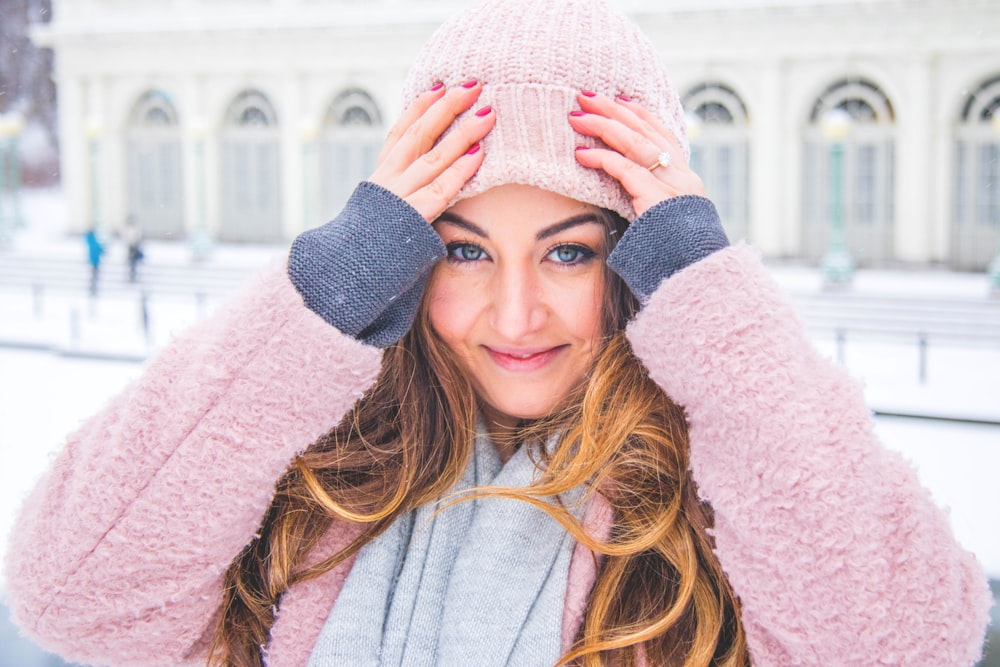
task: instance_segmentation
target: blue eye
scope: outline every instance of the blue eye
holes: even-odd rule
[[[447,245],[448,257],[449,261],[471,262],[478,261],[486,257],[485,251],[480,247],[476,245],[468,243],[455,243]]]
[[[581,263],[594,257],[596,253],[589,249],[583,246],[567,244],[568,245],[561,245],[551,250],[548,255],[551,259],[557,263],[571,265]]]

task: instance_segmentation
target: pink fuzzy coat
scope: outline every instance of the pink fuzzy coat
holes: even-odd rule
[[[739,246],[715,253],[665,281],[627,331],[633,346],[657,383],[686,410],[690,425],[691,465],[701,492],[715,507],[717,555],[741,601],[754,665],[966,667],[979,659],[990,600],[985,578],[974,557],[955,544],[947,521],[902,457],[879,446],[858,384],[811,348],[794,313],[751,249]],[[79,429],[26,502],[12,536],[7,564],[9,601],[15,621],[44,647],[80,662],[159,666],[202,661],[219,600],[221,574],[254,534],[270,501],[274,483],[297,453],[334,426],[379,374],[381,351],[344,336],[306,308],[281,267],[276,267],[216,317],[192,329],[151,362],[144,376]],[[346,564],[318,579],[290,588],[282,601],[267,655],[270,667],[303,666],[351,565]],[[596,573],[588,551],[576,546],[565,605],[563,644],[570,645]],[[354,529],[341,524],[329,534],[317,559],[351,540]],[[592,531],[607,532],[610,519],[606,505],[587,510]]]

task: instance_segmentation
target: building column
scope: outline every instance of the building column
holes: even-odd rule
[[[60,179],[70,216],[67,221],[70,231],[81,234],[87,227],[89,210],[88,151],[85,135],[84,82],[78,75],[60,74],[57,80],[59,95],[58,116],[60,143]]]
[[[783,222],[781,212],[781,192],[788,185],[776,175],[781,173],[780,149],[789,134],[784,128],[781,89],[781,67],[778,61],[760,63],[759,87],[756,92],[754,105],[750,108],[749,164],[750,200],[750,216],[747,235],[765,255],[784,255],[791,251],[782,240],[787,238],[786,226]]]
[[[209,234],[213,239],[218,238],[221,227],[221,213],[222,181],[220,148],[223,135],[227,128],[224,127],[224,110],[232,100],[230,97],[224,100],[221,106],[211,103],[209,92],[213,86],[221,86],[226,79],[217,76],[213,82],[208,74],[199,74],[197,78],[198,99],[201,106],[205,135],[203,144],[204,206],[205,223]]]
[[[305,122],[305,115],[301,100],[301,78],[297,76],[286,76],[276,94],[281,96],[280,108],[283,112],[279,119],[280,135],[279,159],[281,174],[281,227],[283,236],[288,240],[293,239],[305,227],[303,223],[303,186],[302,129]]]
[[[904,66],[905,86],[900,87],[908,93],[906,99],[894,100],[897,109],[904,111],[897,116],[894,165],[895,179],[895,216],[893,222],[894,255],[897,259],[910,262],[925,262],[944,258],[941,249],[932,247],[933,231],[932,213],[935,209],[933,200],[941,189],[941,185],[949,181],[943,156],[935,155],[934,128],[932,122],[931,78],[932,62],[930,58],[913,56]]]
[[[100,234],[107,233],[107,198],[109,193],[108,152],[108,148],[112,138],[109,133],[108,120],[106,110],[106,88],[99,76],[92,76],[84,81],[84,124],[82,136],[84,141],[85,204],[80,210],[85,211],[84,230],[95,226]]]
[[[184,78],[180,85],[183,97],[187,102],[186,112],[181,116],[181,136],[182,154],[184,231],[192,250],[193,257],[198,260],[207,258],[210,253],[215,230],[209,224],[207,201],[211,180],[207,165],[206,152],[210,137],[204,92],[204,76],[198,72]]]
[[[940,64],[935,60],[931,65],[930,77],[934,106],[930,120],[932,129],[926,139],[931,148],[932,163],[928,166],[927,173],[932,182],[930,208],[930,243],[934,260],[940,260],[952,265],[955,258],[954,250],[955,212],[954,204],[957,168],[955,145],[957,117],[953,113],[952,101],[956,99],[965,102],[964,97],[953,98],[944,93],[949,88],[944,86]]]
[[[126,150],[126,142],[129,126],[128,122],[132,105],[135,103],[135,99],[126,98],[122,93],[123,83],[120,77],[113,78],[105,77],[100,88],[100,93],[104,100],[106,124],[104,165],[106,171],[104,199],[106,203],[105,225],[108,232],[116,232],[121,229],[128,215],[132,213],[129,209],[129,197]]]
[[[199,161],[204,162],[204,143],[206,131],[204,114],[195,75],[187,75],[178,84],[178,92],[180,99],[184,100],[180,114],[180,128],[183,202],[182,206],[184,223],[183,227],[185,235],[190,238],[201,221],[198,216],[203,215],[203,209],[199,211],[197,187],[204,188],[204,174],[198,174]],[[197,156],[200,149],[201,157]],[[201,184],[196,180],[200,178]]]
[[[801,71],[792,77],[788,61],[781,61],[779,71],[779,82],[775,91],[777,107],[775,115],[779,126],[778,135],[774,140],[773,150],[777,153],[777,169],[764,176],[773,182],[774,187],[779,188],[780,218],[773,223],[773,227],[780,236],[780,246],[783,256],[802,259],[804,255],[804,210],[803,201],[805,185],[804,153],[803,149],[804,135],[808,121],[800,108],[794,103],[813,94],[809,85],[811,74],[804,77]]]

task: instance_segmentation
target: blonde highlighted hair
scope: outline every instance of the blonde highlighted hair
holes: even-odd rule
[[[535,485],[521,489],[483,488],[475,494],[513,497],[539,506],[555,518],[580,542],[603,557],[577,639],[558,665],[656,665],[741,667],[750,664],[737,600],[713,552],[711,509],[700,501],[688,468],[688,436],[683,413],[650,378],[630,348],[622,330],[638,307],[623,281],[606,268],[603,346],[585,383],[557,414],[523,426],[521,443],[538,443],[558,432],[560,444],[548,455],[539,450],[545,472]],[[258,535],[231,564],[226,573],[221,606],[208,664],[238,667],[258,667],[283,593],[293,584],[316,577],[341,564],[407,511],[447,495],[469,462],[479,408],[469,380],[432,329],[423,306],[410,333],[386,351],[379,380],[341,424],[300,454],[280,481]],[[606,498],[615,519],[608,540],[593,539],[567,508],[544,500],[581,486]],[[306,556],[335,521],[362,524],[362,534],[338,554],[307,568]],[[614,212],[604,212],[610,247],[627,223]]]

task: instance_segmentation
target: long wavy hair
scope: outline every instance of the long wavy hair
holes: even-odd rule
[[[700,501],[688,467],[688,435],[683,413],[649,377],[624,337],[624,327],[638,306],[622,280],[605,267],[604,341],[587,379],[554,415],[522,425],[521,443],[539,443],[559,433],[559,445],[549,453],[536,447],[545,474],[527,489],[482,488],[476,494],[510,497],[534,504],[556,518],[575,539],[603,557],[576,642],[557,665],[656,665],[741,667],[750,664],[738,602],[713,552],[711,508]],[[422,305],[413,328],[398,344],[386,350],[379,379],[342,422],[298,456],[280,480],[258,535],[228,567],[208,664],[230,667],[259,667],[282,594],[293,584],[316,577],[343,563],[407,511],[447,496],[470,460],[479,407],[473,387],[431,325]],[[599,492],[613,511],[614,523],[607,541],[591,537],[567,507],[545,500],[579,486],[585,487],[584,502]],[[306,566],[306,556],[335,521],[361,525],[361,534],[344,549],[316,565]],[[604,211],[609,249],[628,224],[616,213]]]

